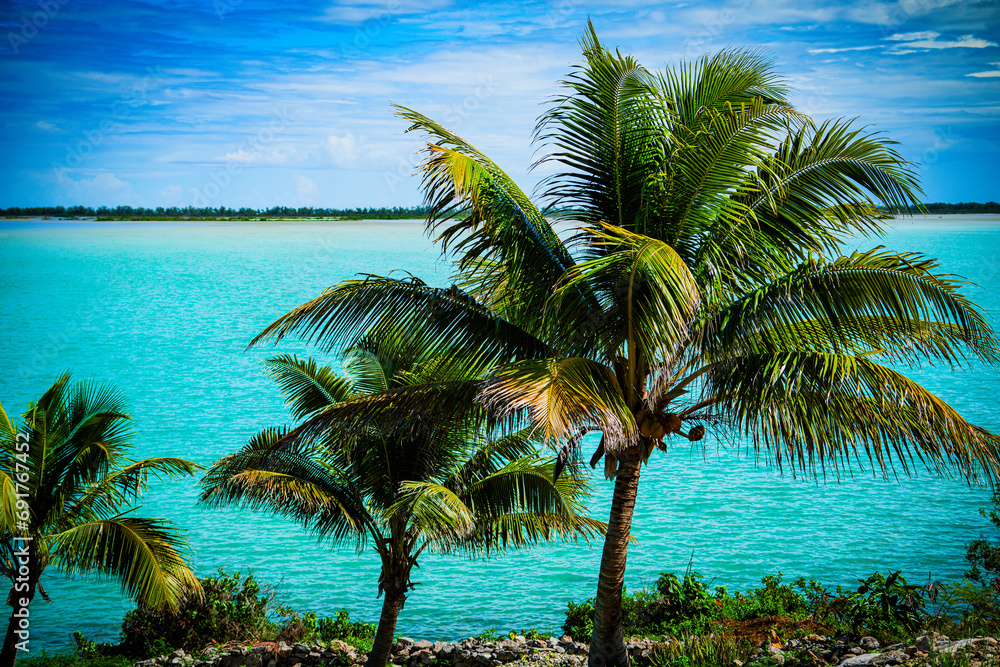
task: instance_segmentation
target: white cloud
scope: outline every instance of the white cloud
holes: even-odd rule
[[[940,33],[931,31],[898,33],[885,38],[886,39],[892,41],[932,40],[940,36]]]
[[[842,52],[870,50],[878,47],[874,45],[870,46],[849,47],[839,48],[808,49],[808,53],[813,54],[838,53]]]
[[[315,201],[315,198],[318,194],[318,186],[311,179],[299,174],[293,174],[297,187],[297,202],[304,205],[311,204]]]
[[[34,126],[39,129],[50,132],[59,132],[63,131],[60,128],[53,124],[43,120],[39,120],[41,121],[36,122]]]
[[[962,36],[953,41],[937,41],[935,37],[939,36],[935,32],[932,38],[906,42],[899,45],[900,48],[918,49],[937,49],[960,48],[985,48],[998,46],[998,44],[969,35]]]
[[[67,169],[56,169],[55,174],[57,186],[61,197],[75,204],[88,205],[92,206],[126,204],[134,202],[132,185],[128,182],[120,179],[110,172],[99,172],[91,178],[73,179]]]
[[[239,148],[237,151],[226,153],[222,158],[224,161],[245,164],[257,161],[260,157],[260,153],[247,151]]]
[[[970,73],[965,76],[979,78],[996,78],[1000,77],[1000,69],[992,70],[980,72]],[[989,64],[994,66],[1000,68],[1000,62],[993,62]]]
[[[342,136],[330,135],[322,142],[314,153],[321,161],[327,161],[339,168],[348,168],[354,166],[358,159],[360,152],[358,141],[352,133],[348,132]]]

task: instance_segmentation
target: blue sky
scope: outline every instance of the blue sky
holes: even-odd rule
[[[795,90],[792,101],[816,119],[851,116],[898,141],[904,157],[917,162],[928,201],[1000,201],[1000,4],[988,1],[920,0],[850,2],[735,0],[709,3],[575,0],[463,3],[440,0],[364,0],[266,3],[255,0],[12,0],[5,0],[0,15],[0,74],[4,92],[0,109],[0,140],[5,148],[0,183],[0,207],[42,205],[376,206],[419,204],[414,152],[421,144],[390,111],[390,102],[405,104],[438,119],[484,150],[529,192],[544,173],[527,169],[536,153],[530,137],[535,119],[579,52],[578,39],[590,16],[603,42],[633,54],[650,69],[731,47],[761,47]]]

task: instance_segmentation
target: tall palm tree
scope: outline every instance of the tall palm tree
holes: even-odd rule
[[[178,458],[130,459],[130,423],[124,395],[114,386],[92,382],[71,383],[69,374],[64,374],[23,414],[19,423],[12,422],[0,405],[0,572],[12,582],[6,603],[13,608],[0,658],[0,666],[11,667],[16,659],[18,646],[28,635],[19,635],[26,610],[37,593],[49,601],[39,578],[50,564],[69,574],[90,573],[119,579],[124,592],[141,604],[176,608],[181,595],[200,594],[200,585],[185,561],[186,542],[169,521],[131,516],[135,504],[147,488],[150,477],[161,479],[193,474],[198,465]]]
[[[202,501],[215,505],[240,505],[286,515],[331,542],[352,542],[359,551],[369,542],[382,559],[377,594],[385,596],[368,666],[385,667],[389,658],[397,620],[412,584],[411,571],[422,551],[479,553],[524,546],[554,537],[583,538],[604,534],[604,524],[580,515],[584,486],[575,475],[563,476],[553,483],[553,463],[539,458],[527,430],[496,437],[483,412],[457,412],[424,424],[424,413],[414,409],[399,420],[391,418],[393,397],[435,383],[460,383],[471,367],[444,363],[422,354],[419,345],[388,345],[378,337],[365,337],[343,355],[344,376],[312,360],[286,355],[268,359],[265,365],[287,398],[293,416],[304,423],[294,430],[273,427],[258,434],[237,453],[217,461],[204,477]],[[380,417],[365,424],[344,416],[360,409]],[[440,403],[430,411],[449,412],[448,403]]]
[[[574,68],[535,131],[546,151],[541,161],[558,167],[540,189],[550,208],[539,209],[501,168],[464,139],[418,112],[398,106],[398,114],[429,137],[422,174],[430,230],[457,260],[456,286],[440,291],[411,278],[372,277],[343,283],[272,325],[264,337],[300,330],[328,344],[390,320],[404,329],[417,329],[447,357],[459,349],[479,356],[495,370],[476,390],[480,403],[504,413],[511,424],[531,424],[566,462],[577,455],[583,434],[595,429],[603,434],[590,464],[601,462],[615,486],[598,581],[590,665],[626,665],[621,623],[621,599],[630,528],[642,462],[674,436],[698,442],[708,429],[744,435],[781,465],[835,477],[852,464],[909,472],[918,460],[933,469],[952,467],[971,479],[996,479],[1000,438],[967,422],[945,402],[885,363],[998,361],[996,339],[982,312],[960,293],[961,281],[940,272],[934,260],[881,247],[844,256],[840,248],[848,237],[877,235],[884,229],[878,205],[911,210],[920,191],[914,171],[887,139],[839,119],[818,125],[789,105],[786,88],[765,58],[755,52],[729,51],[657,73],[601,45],[591,25],[582,40],[584,62]],[[560,238],[550,218],[577,228]]]

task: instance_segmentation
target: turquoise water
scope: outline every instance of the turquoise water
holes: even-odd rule
[[[9,412],[18,413],[63,371],[117,382],[131,398],[139,455],[180,455],[205,465],[239,448],[260,427],[288,422],[278,391],[260,374],[260,361],[275,349],[243,350],[248,340],[278,316],[336,282],[362,272],[409,271],[432,283],[445,284],[448,271],[416,222],[292,224],[0,222],[0,399]],[[769,572],[816,578],[828,584],[849,584],[877,569],[900,568],[911,581],[954,578],[964,571],[963,544],[990,528],[976,511],[987,504],[988,492],[920,471],[915,478],[886,481],[866,470],[838,483],[782,476],[734,442],[708,437],[700,448],[678,447],[653,458],[642,479],[626,580],[630,590],[653,583],[658,572],[693,567],[732,589],[748,588]],[[219,566],[257,573],[258,578],[277,587],[287,605],[328,615],[345,606],[355,619],[378,620],[376,555],[326,548],[296,526],[257,513],[198,508],[194,480],[158,486],[147,498],[142,514],[175,519],[190,532],[197,571],[207,574]],[[594,595],[600,545],[569,544],[483,560],[426,554],[414,578],[420,583],[401,615],[399,632],[433,639],[469,636],[486,628],[556,630],[567,602]],[[966,293],[994,314],[1000,313],[1000,217],[961,217],[898,223],[884,243],[895,249],[925,252],[941,259],[946,269],[977,282]],[[66,647],[74,629],[101,640],[116,638],[122,616],[131,606],[113,583],[65,577],[50,571],[43,582],[53,602],[35,601],[31,608],[32,649]],[[996,368],[961,371],[926,367],[909,373],[954,404],[969,420],[998,432]],[[601,519],[608,515],[610,485],[596,474],[590,512]],[[302,345],[282,344],[276,351],[308,352]]]

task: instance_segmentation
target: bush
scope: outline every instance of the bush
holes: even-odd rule
[[[258,638],[262,632],[269,628],[268,612],[274,600],[273,592],[263,592],[252,574],[241,579],[239,572],[229,575],[220,568],[218,577],[207,577],[202,580],[203,597],[190,596],[183,598],[177,611],[161,610],[141,606],[126,614],[122,624],[120,651],[130,657],[143,658],[164,653],[172,649],[198,650],[211,643],[233,641],[247,641]]]
[[[924,587],[909,585],[899,572],[890,572],[888,576],[877,573],[862,581],[856,592],[848,592],[839,586],[833,594],[816,581],[799,578],[788,584],[782,583],[782,574],[763,576],[760,587],[730,596],[724,587],[717,587],[711,593],[700,574],[689,570],[682,578],[672,573],[660,573],[654,592],[644,590],[632,595],[622,593],[622,624],[625,635],[663,636],[689,636],[712,632],[725,624],[731,631],[742,632],[740,622],[764,618],[782,617],[797,627],[828,628],[831,633],[870,635],[893,642],[916,631],[927,618],[924,608],[926,597]],[[593,598],[581,604],[568,603],[563,630],[580,641],[589,641],[593,631]],[[679,655],[670,657],[669,662],[688,659]]]
[[[377,628],[374,624],[361,621],[352,622],[348,610],[340,609],[335,617],[325,617],[319,620],[317,628],[321,638],[326,641],[338,640],[367,639],[374,638]]]
[[[898,640],[910,635],[919,628],[924,605],[924,587],[907,584],[901,573],[892,571],[887,578],[877,572],[866,579],[859,579],[858,591],[847,597],[844,609],[843,616],[854,634],[867,634],[881,639]]]

